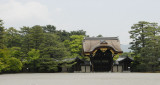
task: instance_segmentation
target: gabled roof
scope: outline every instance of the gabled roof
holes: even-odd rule
[[[117,65],[120,63],[124,62],[125,61],[129,61],[130,62],[134,61],[132,58],[127,56],[128,57],[122,57],[120,56],[115,62],[114,64]]]
[[[118,37],[85,37],[85,40],[118,40]]]
[[[120,57],[115,61],[119,61],[117,62],[124,60],[126,58],[122,57]]]
[[[134,61],[133,60],[132,58],[127,56],[128,57],[120,57],[115,61],[119,62],[124,61],[122,60],[129,59],[130,61]]]
[[[90,61],[84,61],[84,63],[79,64],[82,66],[90,66],[91,65]]]
[[[75,57],[73,58],[66,58],[61,61],[65,62],[70,61],[81,60],[79,57]]]
[[[89,53],[95,50],[96,48],[101,47],[107,47],[112,48],[115,52],[116,53],[122,53],[123,52],[120,47],[120,42],[118,38],[119,37],[85,37],[83,41],[83,49],[84,53]]]

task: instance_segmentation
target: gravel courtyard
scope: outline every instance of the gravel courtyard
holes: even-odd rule
[[[0,85],[160,85],[160,73],[21,73],[17,74],[1,74],[0,77]]]

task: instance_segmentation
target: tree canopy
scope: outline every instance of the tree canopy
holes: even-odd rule
[[[136,24],[135,24],[131,27],[131,31],[128,32],[131,34],[130,37],[132,40],[132,42],[130,42],[131,46],[130,49],[133,51],[134,55],[135,62],[133,64],[133,71],[154,71],[158,70],[160,65],[159,66],[158,58],[160,58],[160,54],[159,56],[160,50],[160,26],[159,28],[158,23],[152,23],[144,21],[141,21]]]
[[[81,30],[68,32],[65,30],[57,30],[55,26],[51,25],[42,26],[38,25],[36,25],[32,27],[28,27],[24,26],[19,29],[21,30],[18,30],[13,27],[7,28],[9,29],[4,29],[3,22],[4,21],[0,20],[0,72],[21,72],[19,71],[28,72],[57,72],[58,70],[58,64],[62,63],[64,59],[69,58],[73,58],[78,56],[81,57],[82,44],[82,40],[86,33],[86,31]]]

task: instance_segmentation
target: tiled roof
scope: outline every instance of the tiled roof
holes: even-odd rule
[[[118,38],[119,37],[85,37],[83,41],[83,51],[86,52],[92,52],[95,48],[103,46],[109,47],[114,49],[113,50],[117,53],[122,53],[123,52],[120,47],[120,42]],[[100,43],[103,41],[104,42],[105,40],[106,44]]]

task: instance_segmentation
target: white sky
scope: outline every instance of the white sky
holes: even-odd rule
[[[129,31],[131,26],[139,21],[144,21],[155,22],[160,23],[160,0],[0,0],[0,19],[4,20],[4,25],[7,29],[9,27],[14,27],[18,29],[23,26],[43,25],[47,25],[50,24],[56,26],[58,30],[65,30],[69,31],[74,30],[80,30],[82,29],[88,32],[86,33],[91,36],[96,36],[100,34],[101,34],[106,37],[114,37],[119,36],[119,38],[121,42],[121,44],[129,44],[130,40],[128,31]]]

